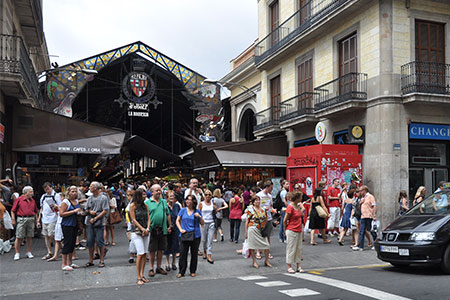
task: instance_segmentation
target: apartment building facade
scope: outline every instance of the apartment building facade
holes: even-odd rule
[[[0,177],[5,178],[5,168],[11,168],[15,160],[12,156],[12,148],[13,105],[18,104],[39,107],[39,86],[37,73],[50,68],[50,65],[43,27],[42,0],[1,0],[0,5],[0,117]]]
[[[232,140],[242,140],[248,136],[248,116],[254,113],[253,135],[257,138],[275,135],[286,135],[289,148],[300,147],[317,143],[314,136],[315,125],[320,121],[324,123],[327,131],[324,143],[329,144],[359,143],[359,152],[363,155],[363,179],[378,200],[378,212],[384,225],[393,220],[398,207],[397,198],[400,190],[408,190],[411,198],[419,186],[425,185],[429,193],[434,191],[439,181],[449,179],[450,137],[450,2],[442,0],[258,0],[258,39],[251,47],[253,55],[244,52],[232,61],[232,70],[221,79],[231,90]],[[238,83],[251,89],[254,93],[245,92],[237,86],[226,82]],[[351,134],[355,124],[362,131]]]

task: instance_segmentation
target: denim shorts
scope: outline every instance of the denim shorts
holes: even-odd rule
[[[104,240],[104,226],[95,227],[91,225],[87,225],[86,227],[87,241],[87,245],[90,249],[90,247],[94,247],[96,241],[98,247],[102,247],[105,245]]]

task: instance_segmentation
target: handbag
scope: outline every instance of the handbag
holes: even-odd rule
[[[320,218],[326,218],[328,215],[324,209],[319,205],[315,207],[316,211]]]
[[[183,242],[187,242],[192,241],[194,240],[195,232],[196,231],[189,231],[191,232],[186,232],[182,234],[180,240]]]
[[[122,222],[122,218],[118,210],[115,211],[110,213],[109,218],[109,224],[112,225],[117,224],[121,222]]]
[[[180,240],[183,242],[189,242],[194,241],[195,235],[195,229],[196,221],[196,217],[194,217],[194,231],[184,232],[186,233],[181,234],[181,236]]]

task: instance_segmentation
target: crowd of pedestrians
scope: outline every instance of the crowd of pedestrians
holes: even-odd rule
[[[278,235],[280,243],[286,243],[286,263],[288,273],[303,272],[301,266],[303,258],[302,251],[305,233],[310,232],[310,245],[317,246],[316,235],[326,243],[331,243],[334,235],[339,245],[343,246],[345,237],[351,235],[353,250],[363,251],[365,237],[368,241],[368,247],[372,248],[375,237],[373,224],[376,219],[376,200],[366,187],[334,180],[327,189],[325,182],[320,182],[311,197],[302,193],[300,184],[291,185],[287,180],[281,180],[281,190],[273,197],[273,182],[269,180],[262,182],[259,186],[230,188],[211,181],[201,186],[195,177],[185,184],[163,181],[157,178],[151,181],[131,183],[120,182],[111,186],[97,182],[82,181],[79,186],[70,186],[67,190],[58,192],[54,190],[51,183],[47,182],[42,186],[44,192],[38,203],[33,200],[34,190],[32,186],[24,186],[20,197],[16,192],[9,208],[12,223],[15,228],[15,260],[21,259],[20,249],[26,239],[26,257],[32,258],[32,240],[37,226],[45,240],[46,255],[41,258],[48,261],[58,260],[60,251],[62,255],[62,271],[72,271],[80,267],[72,261],[78,259],[76,251],[88,249],[89,258],[83,267],[88,268],[94,266],[94,261],[98,259],[98,267],[105,267],[105,257],[109,246],[116,246],[114,226],[123,218],[127,229],[129,262],[136,264],[137,284],[142,285],[157,274],[166,275],[171,271],[178,271],[177,278],[185,276],[190,255],[189,269],[191,277],[196,275],[199,256],[209,263],[214,264],[213,248],[215,243],[224,242],[224,233],[222,229],[222,219],[228,218],[230,225],[229,241],[237,244],[244,241],[240,236],[242,221],[246,242],[254,269],[259,267],[258,261],[264,256],[264,266],[272,268],[270,247],[272,230],[279,225]],[[407,210],[406,195],[401,194],[399,201],[402,209]],[[420,189],[415,198],[416,202],[423,199],[424,189]],[[9,238],[2,222],[2,239]],[[149,260],[148,273],[144,271]]]

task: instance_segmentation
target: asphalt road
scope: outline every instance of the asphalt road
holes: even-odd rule
[[[186,277],[177,280],[174,270],[166,276],[158,275],[151,279],[150,283],[138,288],[136,284],[135,266],[128,263],[127,244],[123,228],[116,226],[117,246],[111,247],[106,258],[106,267],[102,269],[95,267],[67,272],[60,271],[60,262],[45,262],[39,258],[46,254],[43,239],[35,239],[33,247],[34,259],[23,258],[17,262],[13,261],[13,251],[0,256],[0,295],[5,299],[96,299],[100,298],[119,299],[134,299],[154,297],[162,299],[237,299],[288,299],[293,296],[306,299],[450,299],[449,276],[444,274],[437,268],[412,267],[405,269],[397,269],[377,260],[375,251],[367,250],[362,252],[349,250],[350,241],[348,237],[345,246],[339,246],[334,239],[332,244],[320,244],[314,247],[305,242],[303,249],[304,260],[302,266],[306,273],[296,273],[295,277],[287,275],[285,261],[285,245],[277,241],[278,231],[274,230],[272,237],[271,251],[274,256],[272,269],[263,267],[257,270],[251,267],[251,261],[243,258],[235,252],[241,246],[227,241],[215,243],[213,249],[215,264],[211,265],[200,259],[196,278]],[[76,262],[81,265],[87,261],[87,251],[78,251],[80,259]],[[228,223],[224,220],[225,237],[227,238]],[[261,276],[264,278],[250,278],[245,276]],[[25,252],[22,248],[22,258]]]

